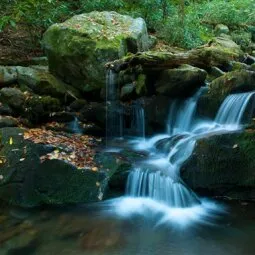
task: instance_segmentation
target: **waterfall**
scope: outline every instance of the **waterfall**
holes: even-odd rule
[[[151,154],[150,159],[134,169],[129,175],[127,185],[127,195],[135,197],[148,197],[167,205],[171,207],[191,207],[196,204],[200,203],[199,199],[193,191],[184,184],[180,177],[180,168],[192,153],[197,139],[211,135],[218,134],[240,129],[241,125],[244,121],[246,113],[250,116],[253,109],[255,92],[235,94],[227,97],[222,104],[214,121],[200,121],[194,128],[193,124],[195,120],[197,102],[203,91],[199,90],[193,97],[184,101],[175,101],[170,105],[169,116],[167,124],[168,136],[157,136],[148,140],[140,145],[140,149],[147,149]],[[169,151],[167,155],[164,153],[158,153],[156,149],[161,148],[165,149],[164,143],[168,145]],[[253,106],[248,108],[249,103]],[[230,129],[228,125],[232,125]]]
[[[108,70],[106,77],[106,140],[109,140],[110,138],[117,137],[122,137],[123,135],[123,107],[120,103],[118,99],[117,86],[117,75],[114,71],[110,70]]]
[[[191,129],[194,122],[194,117],[196,112],[197,104],[199,98],[203,93],[206,89],[206,87],[201,87],[195,94],[194,96],[184,101],[179,101],[181,100],[176,99],[171,103],[168,117],[167,126],[167,131],[170,135],[174,135],[184,131],[189,132]]]
[[[251,99],[254,95],[253,91],[250,93],[243,93],[230,95],[225,99],[220,108],[216,116],[215,121],[216,122],[220,124],[227,125],[233,125],[238,126],[242,123],[244,116],[245,111]],[[253,107],[252,105],[251,109],[251,111]]]
[[[145,138],[145,124],[144,119],[145,119],[143,106],[140,100],[133,101],[131,105],[126,106],[120,102],[118,95],[117,79],[117,75],[113,70],[108,70],[106,78],[106,140],[114,138],[119,138],[125,136],[135,136]]]

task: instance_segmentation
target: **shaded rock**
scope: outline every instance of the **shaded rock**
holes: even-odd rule
[[[21,112],[21,110],[23,107],[25,100],[25,96],[19,89],[15,88],[2,88],[0,91],[0,101],[10,106],[14,110],[18,112]]]
[[[55,98],[53,98],[49,96],[33,96],[26,100],[24,107],[24,112],[23,114],[25,118],[26,118],[32,123],[36,124],[45,122],[45,121],[49,120],[50,116],[53,112],[57,112],[61,110],[61,105],[59,100]]]
[[[217,24],[214,30],[214,33],[218,36],[222,34],[227,34],[229,33],[229,29],[226,25],[222,24],[218,24],[218,26]]]
[[[17,72],[16,67],[0,66],[0,85],[5,86],[16,82],[17,80],[17,76],[18,76]]]
[[[79,111],[84,107],[87,105],[87,101],[83,99],[78,99],[76,100],[69,105],[70,110],[75,112]]]
[[[0,101],[0,115],[6,115],[11,116],[13,113],[12,109],[6,104],[2,104]]]
[[[83,121],[91,122],[96,124],[100,127],[101,127],[105,128],[106,118],[106,108],[105,103],[103,103],[91,102],[91,103],[87,105],[81,110],[81,114],[80,119]]]
[[[71,113],[65,112],[54,112],[56,113],[51,113],[50,116],[49,121],[62,122],[71,122],[75,120],[75,116]]]
[[[214,77],[212,78],[217,78],[225,74],[226,73],[217,67],[212,67],[210,71],[210,75]]]
[[[19,122],[15,119],[11,117],[4,117],[0,116],[0,128],[7,127],[17,127],[18,123]]]
[[[163,71],[158,80],[156,84],[156,90],[158,94],[173,97],[186,97],[192,94],[195,90],[203,85],[205,81],[207,73],[203,70],[192,66],[187,65],[183,65],[178,68],[174,69],[170,69]]]
[[[105,81],[105,64],[110,61],[117,59],[124,56],[129,52],[135,53],[139,51],[143,51],[148,49],[149,42],[146,25],[143,19],[139,18],[135,19],[125,15],[121,15],[115,12],[95,12],[82,14],[75,16],[61,24],[55,24],[48,29],[44,35],[43,43],[46,50],[49,61],[49,65],[50,71],[58,76],[67,83],[72,85],[84,92],[92,92],[99,95],[100,89],[104,87]]]
[[[120,97],[123,100],[129,100],[135,97],[135,84],[129,83],[131,84],[127,84],[125,85],[121,88]]]
[[[144,100],[145,104],[144,109],[146,128],[147,135],[148,134],[154,134],[160,132],[165,132],[166,123],[165,122],[167,118],[169,110],[170,102],[171,99],[167,98],[169,97],[161,96],[154,96],[151,98],[145,98]]]
[[[55,204],[59,205],[66,204],[83,203],[87,202],[98,201],[102,198],[105,187],[107,183],[106,175],[102,172],[96,172],[89,170],[79,169],[63,161],[57,160],[46,160],[41,164],[40,157],[48,153],[52,152],[55,148],[40,144],[36,144],[23,138],[23,134],[24,130],[16,128],[4,128],[0,130],[1,140],[1,148],[0,155],[3,160],[0,170],[0,174],[3,177],[0,181],[0,199],[14,205],[25,207],[32,207],[44,204]],[[12,138],[12,144],[10,144],[10,138]]]
[[[254,155],[255,151],[255,135],[254,131],[249,131],[251,132],[226,134],[202,139],[198,141],[192,154],[181,170],[181,176],[188,186],[204,195],[225,196],[235,199],[255,200],[255,173],[254,175],[255,161]]]

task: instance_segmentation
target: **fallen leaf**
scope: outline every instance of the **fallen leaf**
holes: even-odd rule
[[[13,139],[14,138],[10,137],[9,142],[10,145],[14,144],[13,143]]]

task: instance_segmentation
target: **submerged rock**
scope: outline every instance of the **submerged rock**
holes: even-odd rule
[[[220,135],[202,139],[198,141],[194,150],[191,156],[184,165],[181,170],[181,176],[188,186],[204,195],[225,196],[234,199],[255,200],[255,176],[254,172],[255,166],[255,160],[254,156],[255,150],[255,131],[247,131],[244,133],[236,133]]]
[[[50,71],[58,76],[68,83],[74,86],[84,92],[93,92],[99,95],[100,89],[105,85],[105,69],[104,65],[108,62],[124,56],[129,52],[134,53],[141,51],[147,50],[149,45],[149,39],[145,22],[142,18],[134,19],[128,16],[119,14],[115,12],[97,12],[93,12],[75,16],[61,24],[55,24],[48,29],[44,36],[43,43],[47,53],[49,61],[49,65]]]
[[[203,70],[189,65],[183,65],[179,67],[174,69],[164,70],[161,74],[158,81],[156,83],[156,89],[157,93],[163,95],[171,97],[186,97],[192,95],[196,89],[204,85],[207,73]]]

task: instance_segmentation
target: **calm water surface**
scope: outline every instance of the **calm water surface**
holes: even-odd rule
[[[211,212],[202,216],[193,215],[193,221],[182,214],[184,224],[181,223],[176,215],[170,214],[167,220],[159,222],[163,217],[161,212],[154,213],[149,210],[145,213],[135,213],[123,216],[115,213],[111,203],[104,203],[100,205],[93,205],[70,208],[46,208],[34,210],[23,210],[16,208],[2,208],[0,212],[0,255],[6,255],[53,255],[57,254],[66,255],[129,255],[133,254],[146,255],[215,255],[255,255],[255,203],[248,203],[226,202],[224,207],[226,212]],[[125,214],[125,208],[122,208],[122,214]]]

